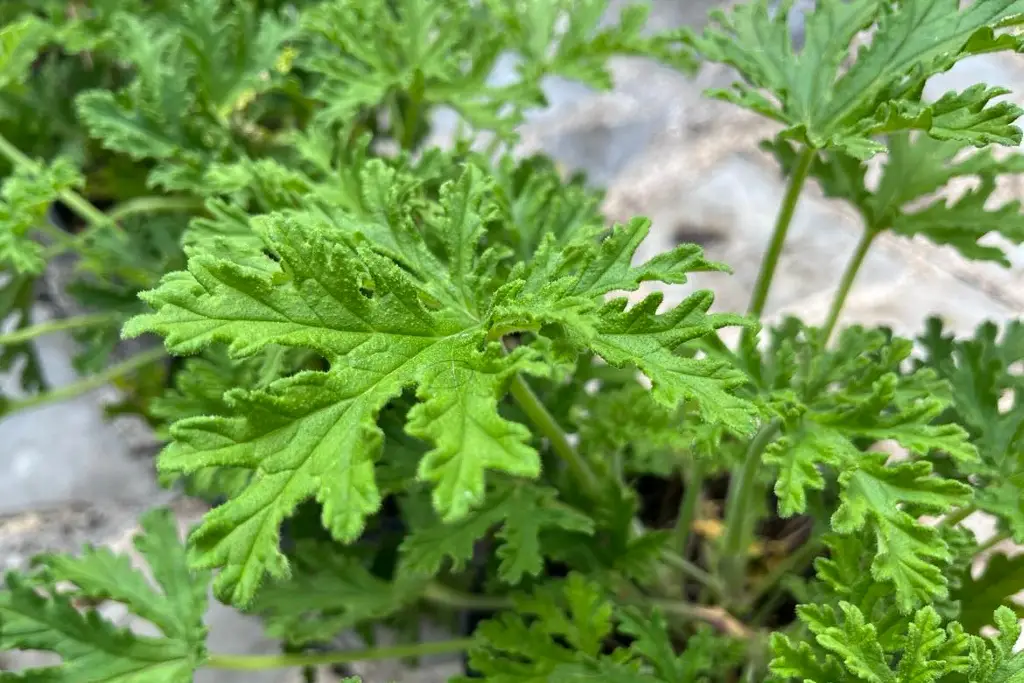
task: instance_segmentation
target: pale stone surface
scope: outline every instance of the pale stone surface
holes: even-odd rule
[[[0,514],[70,502],[95,502],[111,498],[144,499],[158,490],[152,475],[151,459],[139,457],[120,426],[104,419],[98,399],[110,392],[103,389],[70,400],[23,411],[0,419]],[[48,381],[55,388],[65,386],[78,378],[71,364],[73,345],[67,335],[55,334],[40,338],[37,345]],[[4,395],[16,396],[18,392],[15,378],[0,377]],[[50,317],[41,307],[35,319],[40,322]]]

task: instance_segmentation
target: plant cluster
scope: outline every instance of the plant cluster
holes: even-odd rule
[[[148,513],[136,543],[146,571],[104,548],[38,557],[26,571],[9,573],[0,596],[0,650],[44,650],[60,655],[59,666],[0,674],[1,681],[185,683],[199,667],[247,669],[315,665],[464,651],[467,676],[497,683],[813,681],[817,683],[1022,683],[1024,656],[1013,652],[1024,610],[1010,599],[1024,587],[1024,559],[991,552],[1003,539],[1024,540],[1024,323],[987,324],[961,339],[930,318],[918,339],[899,338],[890,329],[840,326],[841,310],[871,245],[884,233],[929,240],[970,258],[1010,265],[1004,246],[1024,243],[1024,218],[1017,203],[991,206],[1000,179],[1024,171],[1017,120],[1023,111],[987,84],[925,100],[928,79],[972,55],[1024,51],[1024,0],[821,0],[804,18],[804,40],[794,45],[789,4],[756,0],[713,15],[707,29],[650,34],[640,5],[606,24],[604,0],[6,0],[0,7],[0,263],[1,369],[20,374],[22,394],[0,398],[0,414],[36,406],[115,380],[126,398],[111,410],[140,414],[167,440],[157,464],[163,481],[213,504],[183,543],[168,510]],[[635,256],[651,225],[641,217],[610,228],[599,212],[600,193],[542,156],[515,156],[516,132],[527,110],[545,105],[542,80],[552,74],[608,89],[611,57],[647,57],[686,71],[707,60],[735,68],[737,84],[709,94],[777,121],[778,133],[765,144],[789,183],[747,312],[712,312],[713,293],[700,289],[669,307],[657,287],[728,269],[688,243],[643,262]],[[864,230],[821,327],[793,318],[763,326],[761,319],[795,208],[808,181],[857,210]],[[260,618],[285,647],[279,656],[208,653],[203,619],[210,590],[216,599]],[[72,330],[80,343],[80,384],[46,388],[32,340],[58,330]],[[30,318],[41,276],[56,261],[75,264],[70,292],[88,314],[39,324]],[[101,607],[112,600],[152,625],[158,635],[134,634],[107,621]],[[449,145],[432,137],[431,122],[440,109],[455,110],[463,125]],[[978,510],[997,519],[998,536],[981,544],[960,522]],[[457,639],[420,644],[414,633],[424,617],[451,624]],[[122,360],[114,355],[121,337],[159,338],[163,344]],[[336,651],[330,644],[351,628],[366,636],[368,649]],[[490,78],[499,59],[515,58],[515,78],[499,85]],[[376,626],[406,635],[398,646],[375,646]],[[743,330],[732,347],[719,334],[729,326]],[[968,179],[974,186],[952,198],[945,189]],[[879,178],[867,172],[875,156],[884,160]]]

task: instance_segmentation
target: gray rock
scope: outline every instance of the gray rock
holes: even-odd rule
[[[33,408],[0,419],[0,473],[0,514],[68,502],[97,502],[115,498],[145,500],[159,490],[154,479],[151,460],[139,457],[121,428],[105,419],[99,401],[104,395],[108,401],[113,396],[110,390],[97,390],[66,401]],[[37,345],[48,382],[55,388],[66,386],[78,378],[71,364],[74,346],[66,334],[54,334],[38,338]],[[0,385],[6,395],[15,396],[19,393],[13,377],[0,377]],[[38,322],[48,316],[39,308]]]

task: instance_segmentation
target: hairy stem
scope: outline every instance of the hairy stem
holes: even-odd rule
[[[138,197],[122,202],[107,214],[109,219],[116,222],[137,214],[148,213],[185,211],[196,211],[204,209],[205,205],[202,200],[189,197]]]
[[[712,625],[720,631],[732,637],[746,640],[752,636],[751,630],[722,607],[703,606],[675,600],[657,599],[648,599],[645,604],[655,607],[669,615],[673,615],[691,621],[700,621]]]
[[[751,531],[750,508],[763,452],[775,437],[780,425],[774,421],[763,426],[750,443],[743,463],[732,475],[727,496],[724,522],[725,526],[721,558],[722,572],[728,589],[736,596],[741,592],[747,561],[747,553],[751,540]]]
[[[512,608],[513,604],[510,599],[498,596],[481,596],[463,593],[433,581],[424,588],[423,599],[436,605],[454,609],[483,610],[491,610],[495,611]]]
[[[996,546],[1005,541],[1010,539],[1013,536],[1008,532],[1005,532],[996,534],[991,538],[978,546],[977,554],[981,554],[990,551]]]
[[[666,550],[661,553],[661,560],[667,565],[677,570],[685,576],[696,581],[709,590],[719,599],[724,592],[721,583],[713,575],[706,571],[696,564],[673,552]]]
[[[0,346],[9,345],[25,342],[36,337],[63,331],[96,326],[118,320],[118,315],[107,313],[95,313],[73,317],[48,321],[20,329],[4,334],[0,334]]]
[[[243,670],[251,671],[293,667],[340,664],[364,661],[399,659],[465,651],[474,643],[473,639],[457,639],[452,640],[359,649],[320,653],[265,655],[244,655],[210,654],[205,666],[216,669]]]
[[[767,576],[754,586],[750,594],[745,601],[745,606],[750,607],[773,589],[786,576],[798,572],[802,572],[805,566],[814,560],[818,555],[821,549],[821,542],[818,537],[813,536],[800,547],[786,556]]]
[[[822,345],[827,346],[829,340],[835,329],[839,316],[851,290],[852,286],[870,248],[878,232],[874,230],[864,230],[855,251],[844,272],[838,288],[833,298],[822,332]]]
[[[61,200],[71,209],[90,225],[107,224],[112,222],[109,217],[77,193],[71,190],[64,190],[59,195]],[[0,134],[0,155],[4,156],[13,164],[37,173],[40,172],[40,165],[28,157]]]
[[[100,372],[81,379],[71,384],[49,391],[12,401],[8,404],[7,412],[13,412],[37,407],[70,399],[104,386],[112,380],[127,374],[146,365],[156,362],[166,357],[166,352],[161,346],[135,355]]]
[[[972,514],[977,511],[977,507],[973,505],[967,505],[946,515],[938,524],[939,527],[951,527],[955,526]]]
[[[511,382],[510,392],[520,407],[540,433],[549,441],[553,450],[569,468],[576,480],[591,497],[600,497],[600,481],[584,458],[579,454],[557,422],[523,378],[517,375]]]
[[[94,223],[88,228],[52,246],[45,252],[46,258],[51,258],[68,250],[80,248],[99,229],[107,225],[117,225],[119,221],[131,216],[143,213],[182,211],[197,211],[203,209],[205,205],[201,200],[184,197],[139,197],[127,200],[119,205],[106,215],[111,221],[105,223]]]
[[[780,258],[791,222],[802,190],[816,154],[816,150],[808,148],[803,151],[791,176],[777,218],[770,244],[763,258],[748,310],[751,316],[759,319],[763,313],[772,281]],[[748,328],[743,335],[747,336],[751,333]]]
[[[696,515],[702,492],[705,475],[706,464],[699,458],[694,458],[685,483],[685,491],[680,506],[674,529],[674,546],[676,551],[685,557],[689,544],[691,529]]]

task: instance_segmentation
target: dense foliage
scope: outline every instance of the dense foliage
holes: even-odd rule
[[[986,84],[925,100],[925,82],[973,54],[1023,51],[1024,0],[819,0],[794,46],[789,12],[757,0],[714,15],[705,30],[649,34],[644,7],[628,7],[610,24],[602,0],[149,0],[6,0],[0,7],[0,263],[1,369],[20,374],[22,394],[0,398],[0,414],[42,404],[116,378],[127,397],[115,410],[141,414],[167,440],[157,464],[164,481],[214,505],[183,543],[167,510],[147,514],[136,544],[147,570],[105,549],[37,558],[29,570],[8,574],[0,600],[0,649],[53,651],[63,664],[0,676],[2,681],[185,682],[201,667],[254,669],[467,651],[466,675],[499,683],[751,681],[1014,683],[1024,682],[1024,656],[1016,654],[1024,560],[990,552],[1001,539],[1024,540],[1024,325],[986,323],[970,338],[956,338],[923,311],[920,338],[904,340],[885,328],[839,327],[840,312],[867,252],[880,234],[924,238],[973,259],[1009,264],[1003,245],[1024,243],[1024,217],[1016,203],[992,207],[991,196],[1001,177],[1024,171],[1017,119],[1023,111]],[[777,121],[778,134],[764,143],[788,178],[788,190],[746,314],[711,312],[713,294],[702,289],[667,307],[662,292],[626,298],[651,284],[683,285],[693,273],[728,270],[688,243],[641,263],[635,256],[651,225],[642,217],[609,228],[599,211],[600,194],[547,159],[513,154],[523,113],[545,104],[541,81],[552,74],[610,88],[609,58],[640,55],[687,71],[703,60],[731,65],[741,78],[731,89],[708,93]],[[763,328],[760,320],[795,206],[808,179],[863,217],[863,234],[822,326],[791,318]],[[278,657],[247,657],[207,652],[203,619],[211,586],[214,598],[261,617],[287,651]],[[75,331],[83,383],[49,391],[32,340],[59,329]],[[34,325],[31,312],[45,270],[70,259],[76,271],[69,291],[88,314]],[[330,651],[339,633],[355,628],[370,639],[374,625],[392,626],[411,642],[356,651]],[[105,620],[102,604],[120,602],[161,635],[137,635]],[[425,616],[467,631],[457,640],[419,644],[411,634]],[[978,510],[997,519],[998,535],[981,544],[960,522]],[[432,136],[431,122],[440,109],[454,110],[463,124],[454,141]],[[163,346],[118,358],[121,337],[161,338]],[[516,78],[498,85],[489,76],[511,54]],[[963,177],[979,181],[953,200],[939,191]],[[727,326],[743,329],[734,348],[718,335]],[[880,177],[869,178],[868,161],[884,158]]]

